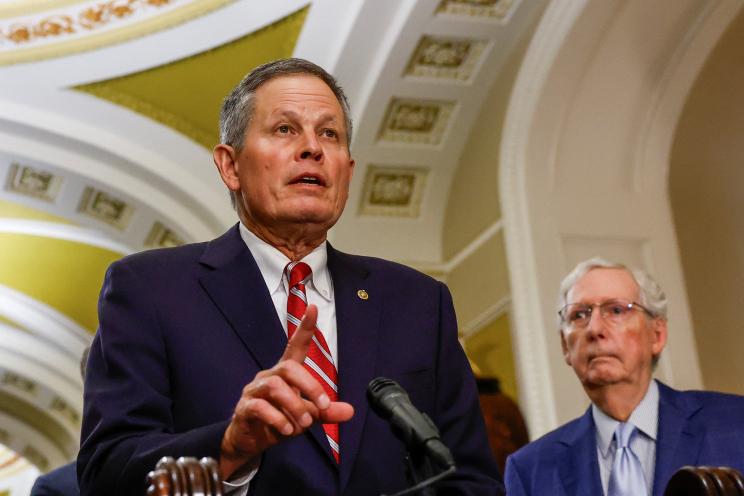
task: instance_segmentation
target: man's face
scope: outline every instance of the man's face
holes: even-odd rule
[[[276,78],[265,83],[256,90],[254,96],[254,112],[247,129],[243,148],[238,154],[232,153],[234,177],[226,177],[222,167],[218,166],[225,182],[230,189],[236,191],[246,225],[274,230],[300,225],[310,226],[324,232],[336,222],[343,210],[347,197],[354,164],[350,157],[346,141],[346,129],[343,111],[332,90],[319,78],[307,75],[289,75]],[[215,162],[219,161],[215,150]]]
[[[561,341],[565,360],[573,369],[585,388],[590,388],[623,383],[641,388],[645,388],[652,375],[652,360],[654,355],[660,354],[665,344],[667,332],[665,320],[650,317],[640,309],[632,311],[625,322],[613,324],[602,317],[598,307],[594,307],[589,322],[585,328],[564,328],[561,332]],[[596,268],[591,270],[579,279],[567,295],[567,302],[572,303],[599,304],[616,298],[639,303],[639,289],[633,278],[627,271],[619,269]]]

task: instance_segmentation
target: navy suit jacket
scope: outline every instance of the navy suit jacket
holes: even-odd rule
[[[659,382],[660,396],[653,495],[662,495],[669,480],[676,470],[685,465],[730,466],[744,471],[744,397],[711,392],[693,391],[676,391]],[[583,416],[549,433],[513,454],[507,460],[505,482],[509,496],[536,495],[594,496],[603,494],[599,472],[596,442],[596,429],[590,407]]]
[[[287,340],[266,285],[236,226],[212,242],[136,254],[113,264],[107,273],[99,302],[100,327],[92,346],[87,370],[81,449],[77,460],[82,495],[143,495],[145,475],[163,455],[219,458],[222,437],[243,388],[261,370],[274,366],[283,352]],[[376,376],[387,376],[399,382],[408,392],[413,402],[436,422],[459,467],[456,476],[442,484],[443,494],[482,495],[501,494],[500,477],[488,445],[474,381],[465,356],[457,340],[456,324],[450,294],[444,285],[407,267],[377,259],[343,254],[328,246],[328,265],[333,283],[337,318],[339,397],[355,406],[355,417],[340,426],[341,465],[334,463],[320,425],[314,425],[307,433],[287,440],[264,452],[259,471],[250,484],[250,495],[378,495],[407,487],[404,465],[405,450],[382,419],[370,411],[365,395],[368,382]],[[370,295],[366,300],[357,295],[362,288]]]
[[[47,473],[38,477],[31,490],[30,496],[79,496],[80,493],[78,487],[75,461]]]

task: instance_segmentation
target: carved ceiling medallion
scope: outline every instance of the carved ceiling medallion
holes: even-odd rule
[[[517,0],[442,0],[437,10],[437,14],[444,14],[495,19],[500,20],[506,20],[513,10],[518,2]]]
[[[435,145],[440,143],[450,117],[454,108],[454,102],[426,100],[402,99],[394,98],[390,103],[379,136],[379,141],[390,142]]]
[[[480,59],[487,45],[487,41],[458,38],[423,36],[409,63],[405,73],[406,76],[422,77],[466,81],[470,80]]]
[[[399,167],[370,165],[367,169],[364,185],[364,189],[360,211],[360,215],[406,217],[419,217],[420,207],[424,187],[428,170],[418,167]]]

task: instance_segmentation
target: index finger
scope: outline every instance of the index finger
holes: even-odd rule
[[[317,307],[313,304],[308,305],[305,313],[298,327],[289,341],[280,360],[292,360],[302,364],[306,356],[313,337],[317,319]]]

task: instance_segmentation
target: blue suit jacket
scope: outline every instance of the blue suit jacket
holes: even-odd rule
[[[744,470],[744,397],[719,393],[695,391],[680,392],[659,383],[660,392],[659,415],[653,495],[662,495],[669,480],[676,470],[685,465],[701,465],[728,466]],[[549,433],[508,457],[505,478],[508,496],[537,495],[593,496],[602,495],[593,418],[590,407],[583,416]]]
[[[47,473],[38,477],[31,490],[30,496],[79,496],[79,492],[76,473],[76,466],[75,461]]]
[[[244,385],[251,381],[257,372],[276,364],[286,345],[286,338],[261,274],[235,227],[213,242],[136,254],[113,264],[107,273],[99,303],[100,327],[92,345],[87,372],[81,449],[77,461],[82,495],[143,495],[145,475],[163,455],[219,457],[221,439]],[[250,486],[250,495],[376,495],[405,488],[404,449],[387,424],[369,409],[365,395],[368,382],[376,376],[390,376],[408,390],[414,404],[433,418],[458,462],[458,476],[443,485],[447,494],[500,495],[500,477],[489,449],[472,374],[458,341],[451,297],[444,285],[411,269],[382,260],[342,254],[328,246],[328,265],[333,283],[337,317],[339,361],[339,396],[356,408],[354,418],[340,426],[341,466],[335,464],[319,424],[303,435],[285,441],[263,453],[260,469]],[[357,297],[360,289],[368,291],[368,300]]]

